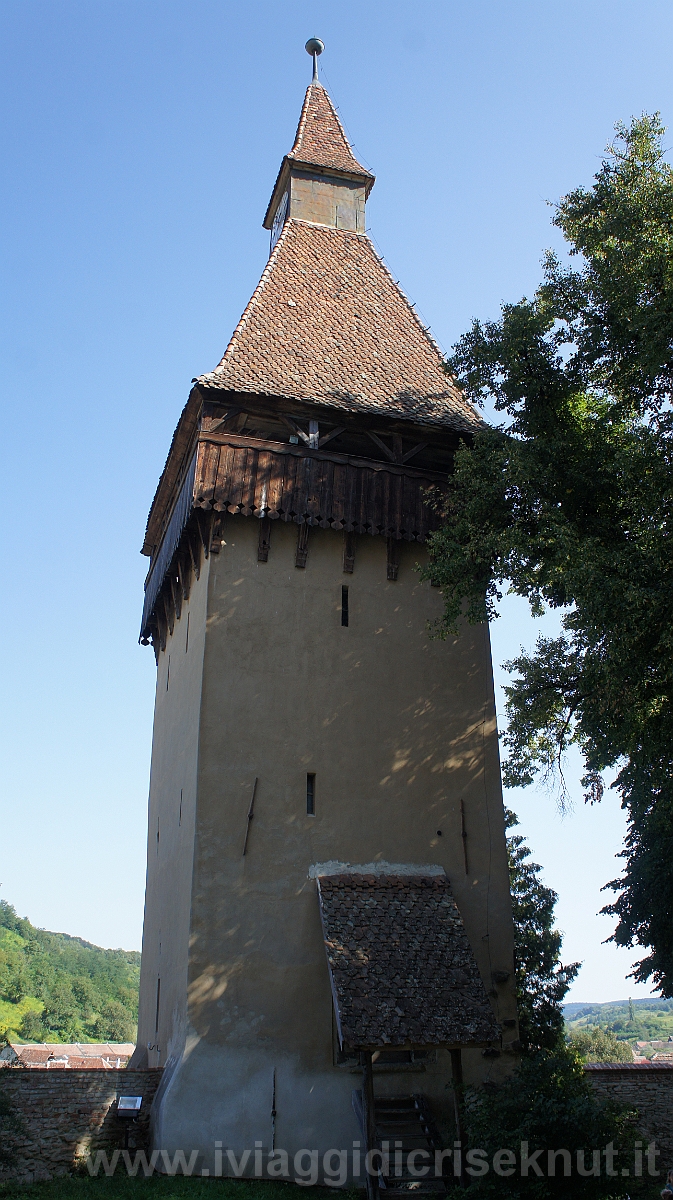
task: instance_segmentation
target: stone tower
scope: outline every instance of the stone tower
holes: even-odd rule
[[[375,1138],[371,1096],[423,1095],[438,1125],[453,1137],[452,1069],[475,1081],[511,1068],[517,1043],[512,930],[488,627],[467,628],[457,640],[433,641],[426,629],[442,610],[442,596],[418,575],[426,537],[437,521],[427,490],[443,483],[457,443],[477,430],[480,420],[445,373],[440,351],[376,253],[365,231],[365,204],[375,179],[355,158],[328,94],[315,76],[305,98],[293,147],[283,159],[263,225],[272,234],[269,262],[217,368],[196,379],[177,426],[149,516],[144,552],[150,556],[141,638],[154,646],[158,667],[149,807],[148,861],[138,1044],[134,1065],[165,1066],[154,1110],[155,1145],[200,1150],[204,1170],[217,1170],[220,1147],[237,1157],[257,1147],[265,1166],[272,1152],[340,1148]]]

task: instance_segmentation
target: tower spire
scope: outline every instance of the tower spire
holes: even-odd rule
[[[318,65],[318,58],[324,49],[324,44],[320,38],[312,37],[306,42],[305,47],[308,54],[312,56],[313,62],[313,67],[312,84],[319,84]]]

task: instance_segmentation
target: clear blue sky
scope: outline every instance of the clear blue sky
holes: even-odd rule
[[[146,561],[138,554],[148,508],[191,377],[215,366],[263,267],[269,243],[260,223],[282,155],[290,146],[311,66],[302,45],[314,33],[325,39],[324,76],[360,156],[378,175],[367,211],[375,243],[446,349],[475,316],[495,317],[500,302],[532,292],[544,247],[558,243],[547,203],[592,178],[615,121],[658,108],[673,123],[673,9],[668,0],[501,0],[329,3],[205,0],[17,0],[2,4],[3,295],[1,320],[3,585],[2,704],[2,894],[35,923],[109,945],[139,947],[143,907],[146,809],[154,682],[153,654],[136,643]],[[622,823],[615,798],[560,821],[548,796],[531,791],[510,797],[548,882],[558,890],[566,957],[586,960],[572,998],[598,1000],[648,993],[623,981],[631,956],[600,945],[611,923],[594,915],[602,902],[599,886],[617,872]],[[496,663],[535,637],[524,607],[510,600],[494,630]]]

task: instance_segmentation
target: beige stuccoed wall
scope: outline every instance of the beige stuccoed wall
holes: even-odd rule
[[[163,1066],[171,1056],[182,1054],[186,1032],[186,988],[190,923],[198,749],[209,565],[206,560],[198,580],[193,579],[189,597],[158,661],[148,816],[148,850],[137,1050],[132,1060],[132,1066]],[[158,1033],[156,1029],[157,978],[161,978]],[[147,1052],[148,1043],[160,1049]]]
[[[201,704],[190,928],[188,1033],[183,1057],[169,1063],[154,1122],[157,1145],[203,1148],[206,1163],[216,1139],[240,1152],[259,1141],[269,1149],[274,1069],[276,1073],[276,1145],[289,1150],[348,1146],[360,1136],[351,1108],[351,1089],[360,1082],[348,1069],[333,1066],[331,996],[311,864],[335,859],[352,862],[433,863],[446,868],[485,982],[500,1020],[515,1017],[513,978],[493,989],[491,971],[512,971],[512,933],[488,634],[487,627],[467,628],[460,638],[433,642],[425,626],[441,612],[441,596],[413,571],[423,548],[403,542],[398,581],[386,580],[386,542],[381,537],[358,537],[354,575],[342,573],[342,535],[312,528],[307,569],[295,568],[296,526],[275,522],[268,563],[257,562],[258,521],[230,517],[219,556],[211,556]],[[175,795],[176,736],[192,741],[198,705],[197,677],[190,675],[180,704],[191,712],[168,723],[174,675],[171,664],[171,688],[158,707],[152,794]],[[378,1074],[377,1091],[425,1091],[448,1124],[451,1106],[449,1055],[444,1052],[423,1074]],[[465,1054],[467,1080],[498,1074],[513,1064],[513,1054],[486,1060],[478,1050]],[[180,942],[185,933],[187,867],[172,883]],[[259,779],[247,854],[241,855],[254,777]],[[306,814],[306,777],[316,773],[316,816]],[[460,821],[460,798],[465,806],[469,873],[465,874]],[[180,1015],[184,960],[176,958],[175,1011]],[[341,585],[349,586],[350,626],[341,627]],[[162,1036],[177,1050],[182,1036],[174,1029]],[[160,655],[158,696],[167,667]],[[161,744],[166,766],[154,774]],[[184,614],[172,640],[178,643]]]

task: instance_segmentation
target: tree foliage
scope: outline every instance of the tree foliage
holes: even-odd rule
[[[633,1063],[633,1056],[629,1044],[623,1041],[619,1041],[612,1030],[597,1028],[572,1031],[569,1038],[570,1047],[586,1062],[600,1062],[607,1063],[624,1062]]]
[[[465,1108],[465,1127],[470,1146],[483,1149],[490,1163],[499,1150],[510,1149],[519,1161],[509,1177],[498,1177],[493,1171],[472,1181],[469,1191],[503,1200],[537,1200],[594,1198],[598,1200],[624,1200],[624,1184],[618,1174],[622,1167],[632,1168],[635,1130],[633,1113],[600,1099],[587,1079],[578,1056],[561,1045],[553,1052],[542,1051],[522,1059],[519,1069],[502,1083],[481,1089],[468,1089]],[[614,1176],[608,1176],[601,1152],[601,1175],[582,1177],[577,1171],[577,1155],[579,1150],[584,1166],[591,1166],[593,1150],[601,1151],[611,1143],[615,1151]],[[524,1176],[519,1167],[522,1142],[531,1156],[541,1152],[536,1160],[543,1174],[539,1177],[532,1169]],[[564,1176],[562,1160],[554,1160],[555,1174],[549,1174],[549,1153],[562,1149],[569,1153],[572,1176]],[[651,1185],[645,1179],[629,1179],[630,1196],[651,1193]]]
[[[554,910],[557,899],[556,893],[542,883],[539,877],[540,865],[529,861],[530,851],[519,834],[509,834],[507,839],[510,885],[513,906],[515,961],[520,1038],[524,1051],[553,1050],[564,1042],[563,1000],[580,967],[579,963],[562,966],[560,956],[562,936],[554,927]],[[515,814],[506,809],[506,823],[509,830],[518,823]]]
[[[535,650],[505,664],[515,676],[507,690],[506,784],[526,785],[539,776],[554,780],[564,803],[563,753],[574,743],[584,756],[586,796],[593,803],[603,795],[602,772],[616,766],[618,790],[629,818],[623,877],[609,884],[618,894],[607,910],[617,916],[616,942],[650,950],[634,971],[638,981],[652,980],[667,996],[673,995],[673,723],[673,558],[670,551],[673,510],[673,172],[662,155],[663,130],[658,118],[645,115],[618,131],[591,189],[578,188],[556,205],[554,221],[569,245],[570,266],[550,252],[545,257],[543,281],[532,299],[504,306],[499,321],[475,324],[456,345],[449,367],[469,397],[481,404],[487,397],[506,418],[501,428],[486,428],[457,452],[454,472],[442,504],[445,521],[431,540],[430,578],[444,590],[445,614],[439,632],[455,631],[461,613],[474,623],[493,617],[505,583],[539,614],[548,606],[562,610],[562,635],[538,640]]]
[[[140,953],[101,949],[78,938],[37,929],[27,920],[18,917],[13,907],[5,901],[0,901],[0,1034],[6,1040],[78,1042],[134,1041],[136,1028]]]

